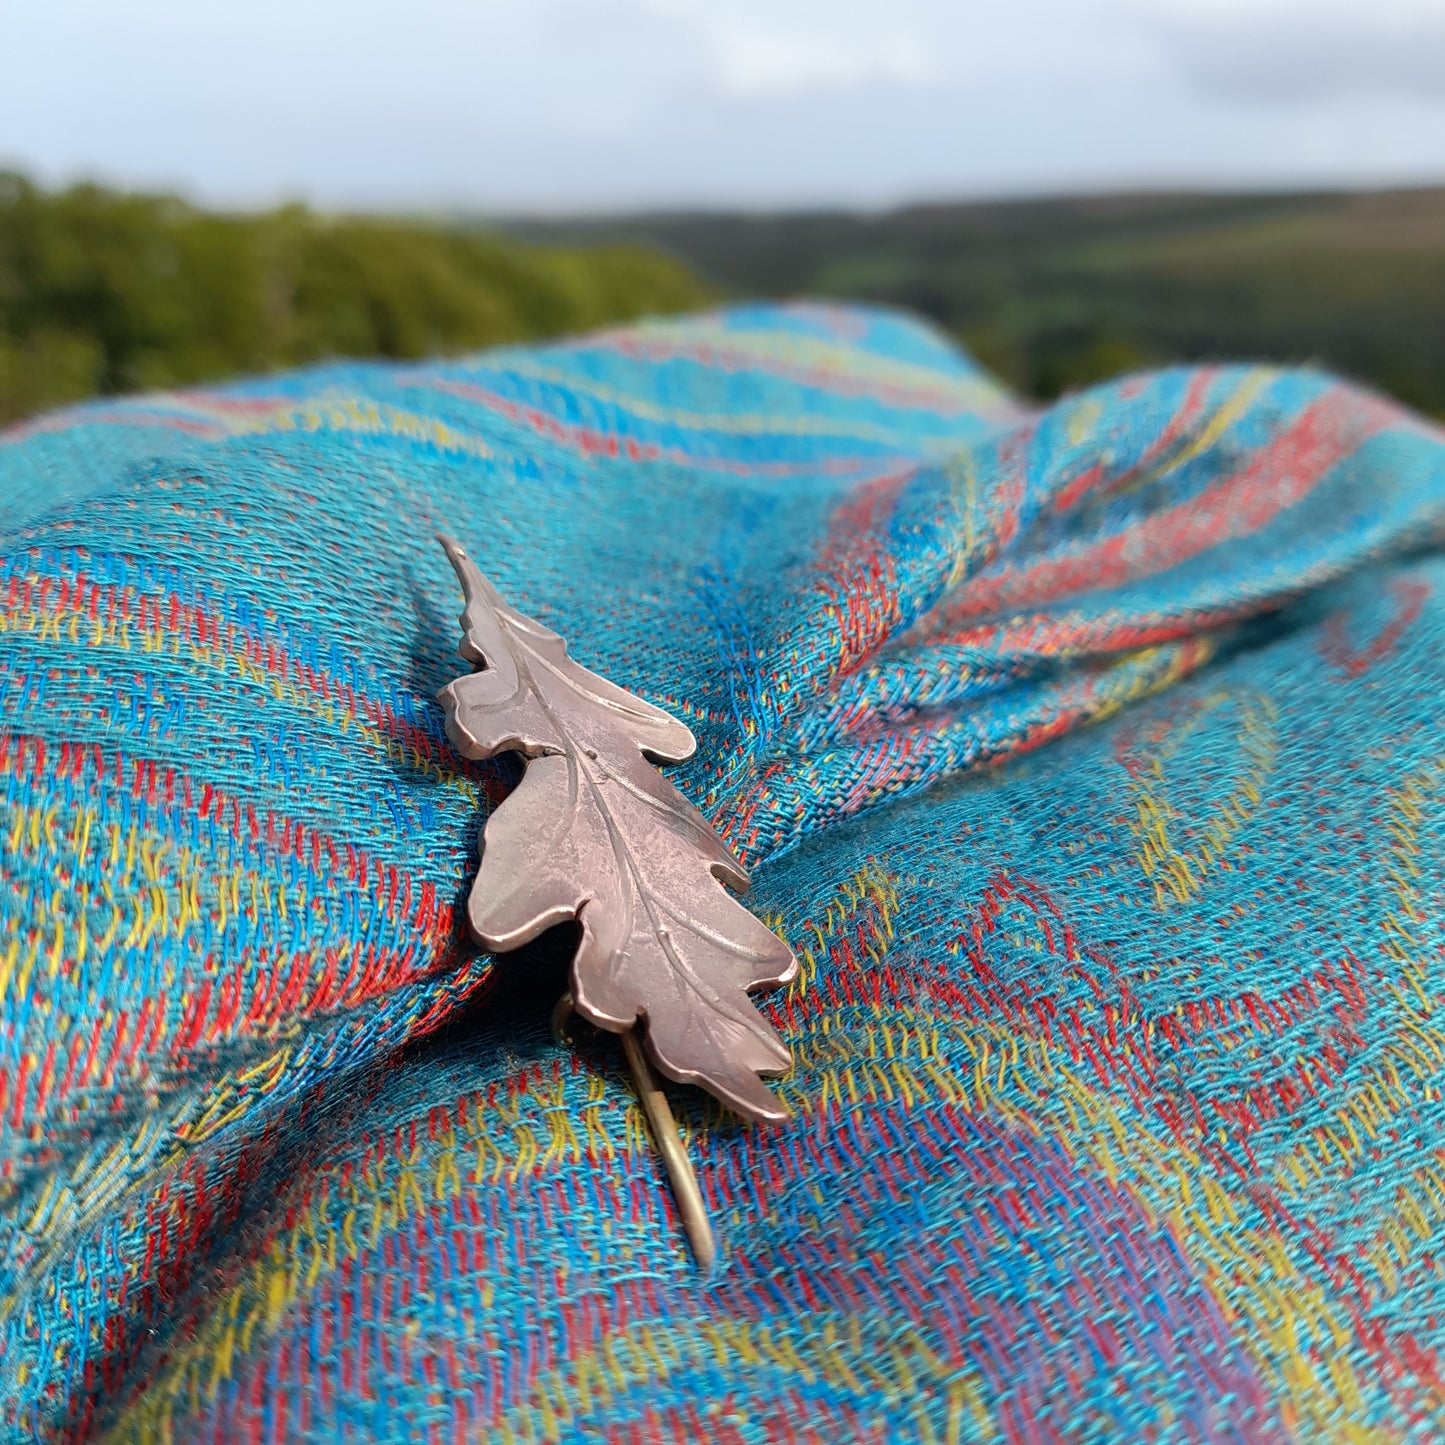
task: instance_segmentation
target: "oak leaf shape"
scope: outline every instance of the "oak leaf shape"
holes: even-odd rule
[[[751,989],[790,982],[797,965],[787,945],[720,885],[745,892],[748,875],[703,817],[650,763],[683,761],[695,752],[695,738],[682,722],[572,661],[560,636],[508,606],[457,542],[439,537],[466,596],[459,653],[479,669],[440,690],[448,734],[458,753],[475,760],[514,750],[528,759],[522,780],[484,825],[481,863],[467,904],[471,930],[485,948],[510,951],[560,922],[577,918],[583,935],[572,965],[572,996],[578,1012],[601,1027],[620,1033],[645,1018],[647,1050],[662,1073],[679,1082],[700,1084],[745,1116],[781,1120],[787,1112],[757,1076],[788,1068],[791,1053],[747,998]]]

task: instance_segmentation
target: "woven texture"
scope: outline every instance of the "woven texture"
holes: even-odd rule
[[[1444,437],[1394,405],[1314,373],[1250,368],[1168,369],[1028,411],[931,332],[886,312],[757,307],[422,367],[355,365],[70,411],[0,436],[0,1438],[22,1440],[491,1440],[1432,1439],[1445,1429],[1445,782]],[[495,962],[469,946],[459,922],[483,818],[517,774],[453,756],[433,694],[456,673],[458,589],[432,533],[462,538],[507,599],[562,632],[579,661],[685,718],[701,746],[673,776],[754,868],[753,903],[799,952],[801,978],[767,1009],[795,1053],[782,1128],[745,1128],[696,1092],[673,1091],[724,1253],[710,1279],[693,1267],[612,1039],[554,1045],[544,1025],[566,951],[552,939]]]

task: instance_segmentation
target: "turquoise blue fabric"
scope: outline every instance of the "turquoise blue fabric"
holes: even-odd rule
[[[10,1440],[671,1440],[1432,1439],[1444,1428],[1445,1099],[1441,539],[1445,539],[1445,438],[1430,422],[1314,371],[1218,366],[1127,377],[1038,410],[1011,396],[940,336],[897,314],[803,304],[745,308],[421,366],[340,364],[208,390],[93,404],[0,435],[0,1430]],[[435,532],[462,538],[506,598],[566,636],[578,660],[685,719],[700,749],[671,775],[753,869],[752,905],[792,943],[801,977],[763,1005],[794,1053],[785,1126],[749,1128],[695,1091],[672,1091],[723,1250],[711,1275],[695,1269],[615,1044],[606,1035],[555,1044],[545,1024],[567,962],[565,938],[492,960],[462,926],[480,824],[518,772],[454,756],[434,693],[456,673],[458,593]]]

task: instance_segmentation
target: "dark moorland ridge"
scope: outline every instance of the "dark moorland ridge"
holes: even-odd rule
[[[1227,194],[1144,194],[990,203],[918,205],[882,214],[651,214],[582,221],[512,222],[511,233],[532,240],[579,245],[626,240],[662,248],[732,294],[778,296],[808,293],[892,303],[920,311],[960,338],[979,358],[1024,392],[1044,397],[1129,369],[1178,360],[1247,359],[1319,363],[1385,390],[1422,409],[1445,417],[1445,188],[1369,193]]]
[[[583,250],[529,244],[478,229],[399,219],[318,216],[298,206],[253,216],[203,212],[175,198],[125,194],[87,185],[48,195],[15,174],[0,173],[0,426],[42,409],[98,394],[205,382],[339,355],[413,358],[586,329],[650,313],[694,309],[713,298],[684,265],[649,249],[593,243]]]

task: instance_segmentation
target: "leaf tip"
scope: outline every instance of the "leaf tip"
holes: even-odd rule
[[[731,1078],[725,1086],[710,1085],[713,1092],[735,1111],[744,1117],[759,1123],[781,1124],[792,1118],[792,1112],[756,1074]]]
[[[443,550],[464,588],[468,586],[467,568],[474,565],[465,548],[453,538],[443,533],[435,533],[435,539]]]

